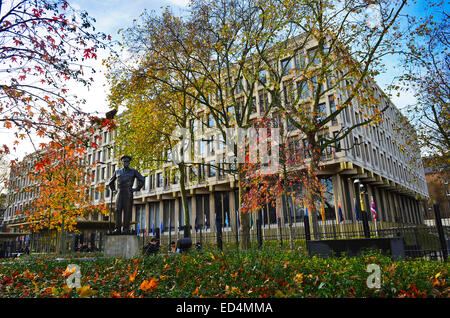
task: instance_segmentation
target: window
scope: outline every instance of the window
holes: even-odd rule
[[[298,69],[304,69],[305,67],[305,56],[303,52],[298,52],[295,56],[294,60],[295,64],[295,68]]]
[[[156,178],[156,187],[162,187],[163,185],[163,175],[160,171],[160,173],[157,173]]]
[[[208,127],[213,127],[215,126],[215,122],[214,117],[212,114],[208,114]]]
[[[360,153],[359,142],[357,137],[354,137],[354,142],[353,146],[354,146],[356,152],[356,156],[360,157],[361,154]]]
[[[308,53],[308,59],[310,64],[316,65],[320,63],[320,58],[319,53],[317,49],[318,48],[316,48],[308,50],[307,55]]]
[[[288,58],[281,61],[282,72],[283,72],[282,76],[290,75],[289,74],[292,68],[291,58]]]
[[[261,89],[258,93],[259,101],[260,115],[264,114],[267,109],[268,105],[268,95],[266,91],[262,90]]]
[[[155,176],[156,175],[152,174],[150,175],[149,176],[149,189],[151,190],[155,188]]]
[[[330,116],[332,114],[336,111],[336,107],[335,103],[334,98],[333,96],[329,96],[328,101],[329,101],[330,109],[330,114],[331,112]],[[332,123],[335,124],[337,123],[337,116],[333,118]]]
[[[250,108],[251,110],[251,114],[253,114],[257,113],[257,111],[256,98],[254,97],[252,97],[251,102]]]
[[[335,141],[335,150],[336,152],[340,152],[341,150],[341,141],[339,140],[337,141]],[[333,131],[333,135],[334,139],[340,138],[339,137],[339,132],[335,131],[334,133]]]
[[[238,80],[236,84],[236,86],[235,93],[238,94],[242,92],[243,92],[243,78],[242,78]]]
[[[142,190],[147,190],[147,176],[144,176],[144,184],[142,188]]]
[[[323,121],[327,116],[327,114],[326,103],[320,103],[318,106],[318,111],[317,118],[319,122]]]
[[[303,144],[303,148],[305,153],[305,158],[309,158],[311,157],[311,153],[309,144],[307,140],[308,139],[304,139],[302,140]]]
[[[296,119],[294,117],[291,121],[287,116],[286,118],[287,126],[287,130],[290,131],[288,132],[296,130],[297,128],[293,123],[292,121]]]
[[[307,98],[308,98],[310,94],[309,92],[309,88],[306,81],[300,81],[296,83],[297,85],[297,91],[298,97],[302,99]]]
[[[261,84],[265,84],[267,80],[266,75],[266,71],[262,70],[259,73],[259,81]]]
[[[208,169],[208,177],[214,177],[216,176],[216,172],[215,161],[211,161]]]

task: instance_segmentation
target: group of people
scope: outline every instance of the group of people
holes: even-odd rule
[[[26,254],[30,254],[30,251],[29,246],[24,246],[26,247],[20,247],[12,251],[5,247],[2,247],[0,250],[0,259],[2,258],[6,258],[13,257],[11,258],[19,257],[22,255]]]
[[[153,237],[150,241],[150,243],[145,246],[144,247],[144,253],[145,255],[156,254],[159,252],[160,248],[160,241]],[[179,247],[178,249],[175,242],[173,240],[170,245],[170,249],[169,249],[168,253],[179,253],[180,251]]]
[[[159,252],[160,248],[160,243],[158,239],[154,237],[150,240],[150,243],[145,246],[143,250],[145,256],[146,255],[156,254]],[[175,241],[170,242],[170,247],[168,251],[169,254],[174,253],[180,253],[181,251],[180,247],[178,246],[177,245]],[[198,251],[201,247],[200,243],[197,243],[195,247]]]
[[[76,247],[75,247],[74,251],[77,252],[93,252],[98,250],[95,245],[89,245],[85,243],[81,244],[81,243]]]

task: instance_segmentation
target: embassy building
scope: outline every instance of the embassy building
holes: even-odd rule
[[[355,181],[365,185],[368,197],[375,202],[378,228],[388,227],[395,223],[414,224],[423,224],[428,190],[420,154],[416,143],[407,142],[415,133],[414,129],[376,84],[372,83],[373,93],[383,108],[382,121],[375,125],[362,125],[354,129],[342,140],[323,152],[318,173],[325,187],[325,222],[318,213],[319,225],[337,225],[336,230],[360,224],[354,209],[356,197]],[[212,240],[220,225],[224,241],[235,241],[239,207],[237,179],[222,168],[227,164],[227,148],[219,134],[214,134],[214,121],[205,113],[205,121],[192,120],[197,138],[193,145],[196,154],[201,156],[202,164],[191,164],[187,170],[186,185],[192,238],[199,241],[201,235]],[[145,179],[144,187],[134,194],[132,227],[147,236],[154,235],[158,228],[163,240],[173,240],[183,236],[183,228],[186,222],[181,199],[179,177],[171,171],[171,164],[164,164],[161,169],[153,173],[141,172]],[[107,184],[114,171],[121,167],[114,153],[114,140],[117,132],[100,129],[91,139],[99,144],[97,148],[88,148],[84,160],[94,176],[89,196],[93,204],[104,202],[114,210],[114,202]],[[296,205],[294,200],[290,201],[290,214],[282,212],[281,198],[252,214],[252,220],[261,219],[263,237],[276,239],[292,220],[294,229],[303,229],[304,207]],[[8,194],[8,205],[3,222],[14,231],[14,224],[23,221],[23,216],[14,213],[32,198],[32,194],[20,194],[20,185],[26,185],[26,178],[14,173],[10,181],[18,186]],[[337,117],[326,124],[323,133],[334,136],[347,127],[353,127],[364,119],[359,107],[345,107]],[[109,216],[93,215],[87,221],[82,240],[101,242],[100,238],[109,227]],[[321,112],[330,115],[345,97],[345,89],[328,90],[320,99]],[[261,89],[254,92],[251,118],[262,117],[270,97]],[[280,119],[278,127],[304,145],[306,140],[287,119]],[[287,70],[299,67],[294,58],[278,61]],[[288,73],[284,82],[283,93],[291,83]],[[99,184],[105,185],[105,191],[96,191]],[[338,216],[339,205],[343,215],[343,222]],[[370,217],[370,228],[375,226]],[[29,160],[25,159],[23,165],[29,164]],[[371,209],[367,203],[364,210]],[[251,233],[257,233],[254,226]],[[286,96],[282,102],[288,103]],[[399,130],[400,121],[403,126]],[[298,196],[304,195],[299,191]]]

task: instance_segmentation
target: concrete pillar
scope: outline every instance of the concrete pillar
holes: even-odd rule
[[[333,190],[333,195],[335,207],[335,214],[336,222],[339,223],[338,208],[340,203],[341,205],[341,209],[343,209],[343,199],[344,197],[342,185],[342,180],[341,176],[339,174],[332,176]]]
[[[230,225],[232,230],[235,230],[236,226],[236,222],[235,213],[236,209],[235,198],[235,192],[236,191],[233,190],[229,191],[229,200],[230,218]]]
[[[180,238],[179,233],[180,219],[179,220],[180,210],[180,201],[178,197],[177,197],[173,200],[175,200],[174,211],[174,215],[173,220],[174,224],[175,232],[177,239]],[[180,236],[183,237],[183,235]]]
[[[212,232],[216,232],[215,219],[215,201],[214,192],[211,192],[209,195],[209,215],[210,231]]]

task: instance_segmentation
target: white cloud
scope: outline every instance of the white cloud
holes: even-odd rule
[[[189,0],[169,0],[167,1],[177,6],[183,7],[187,7],[187,6],[189,2]]]

